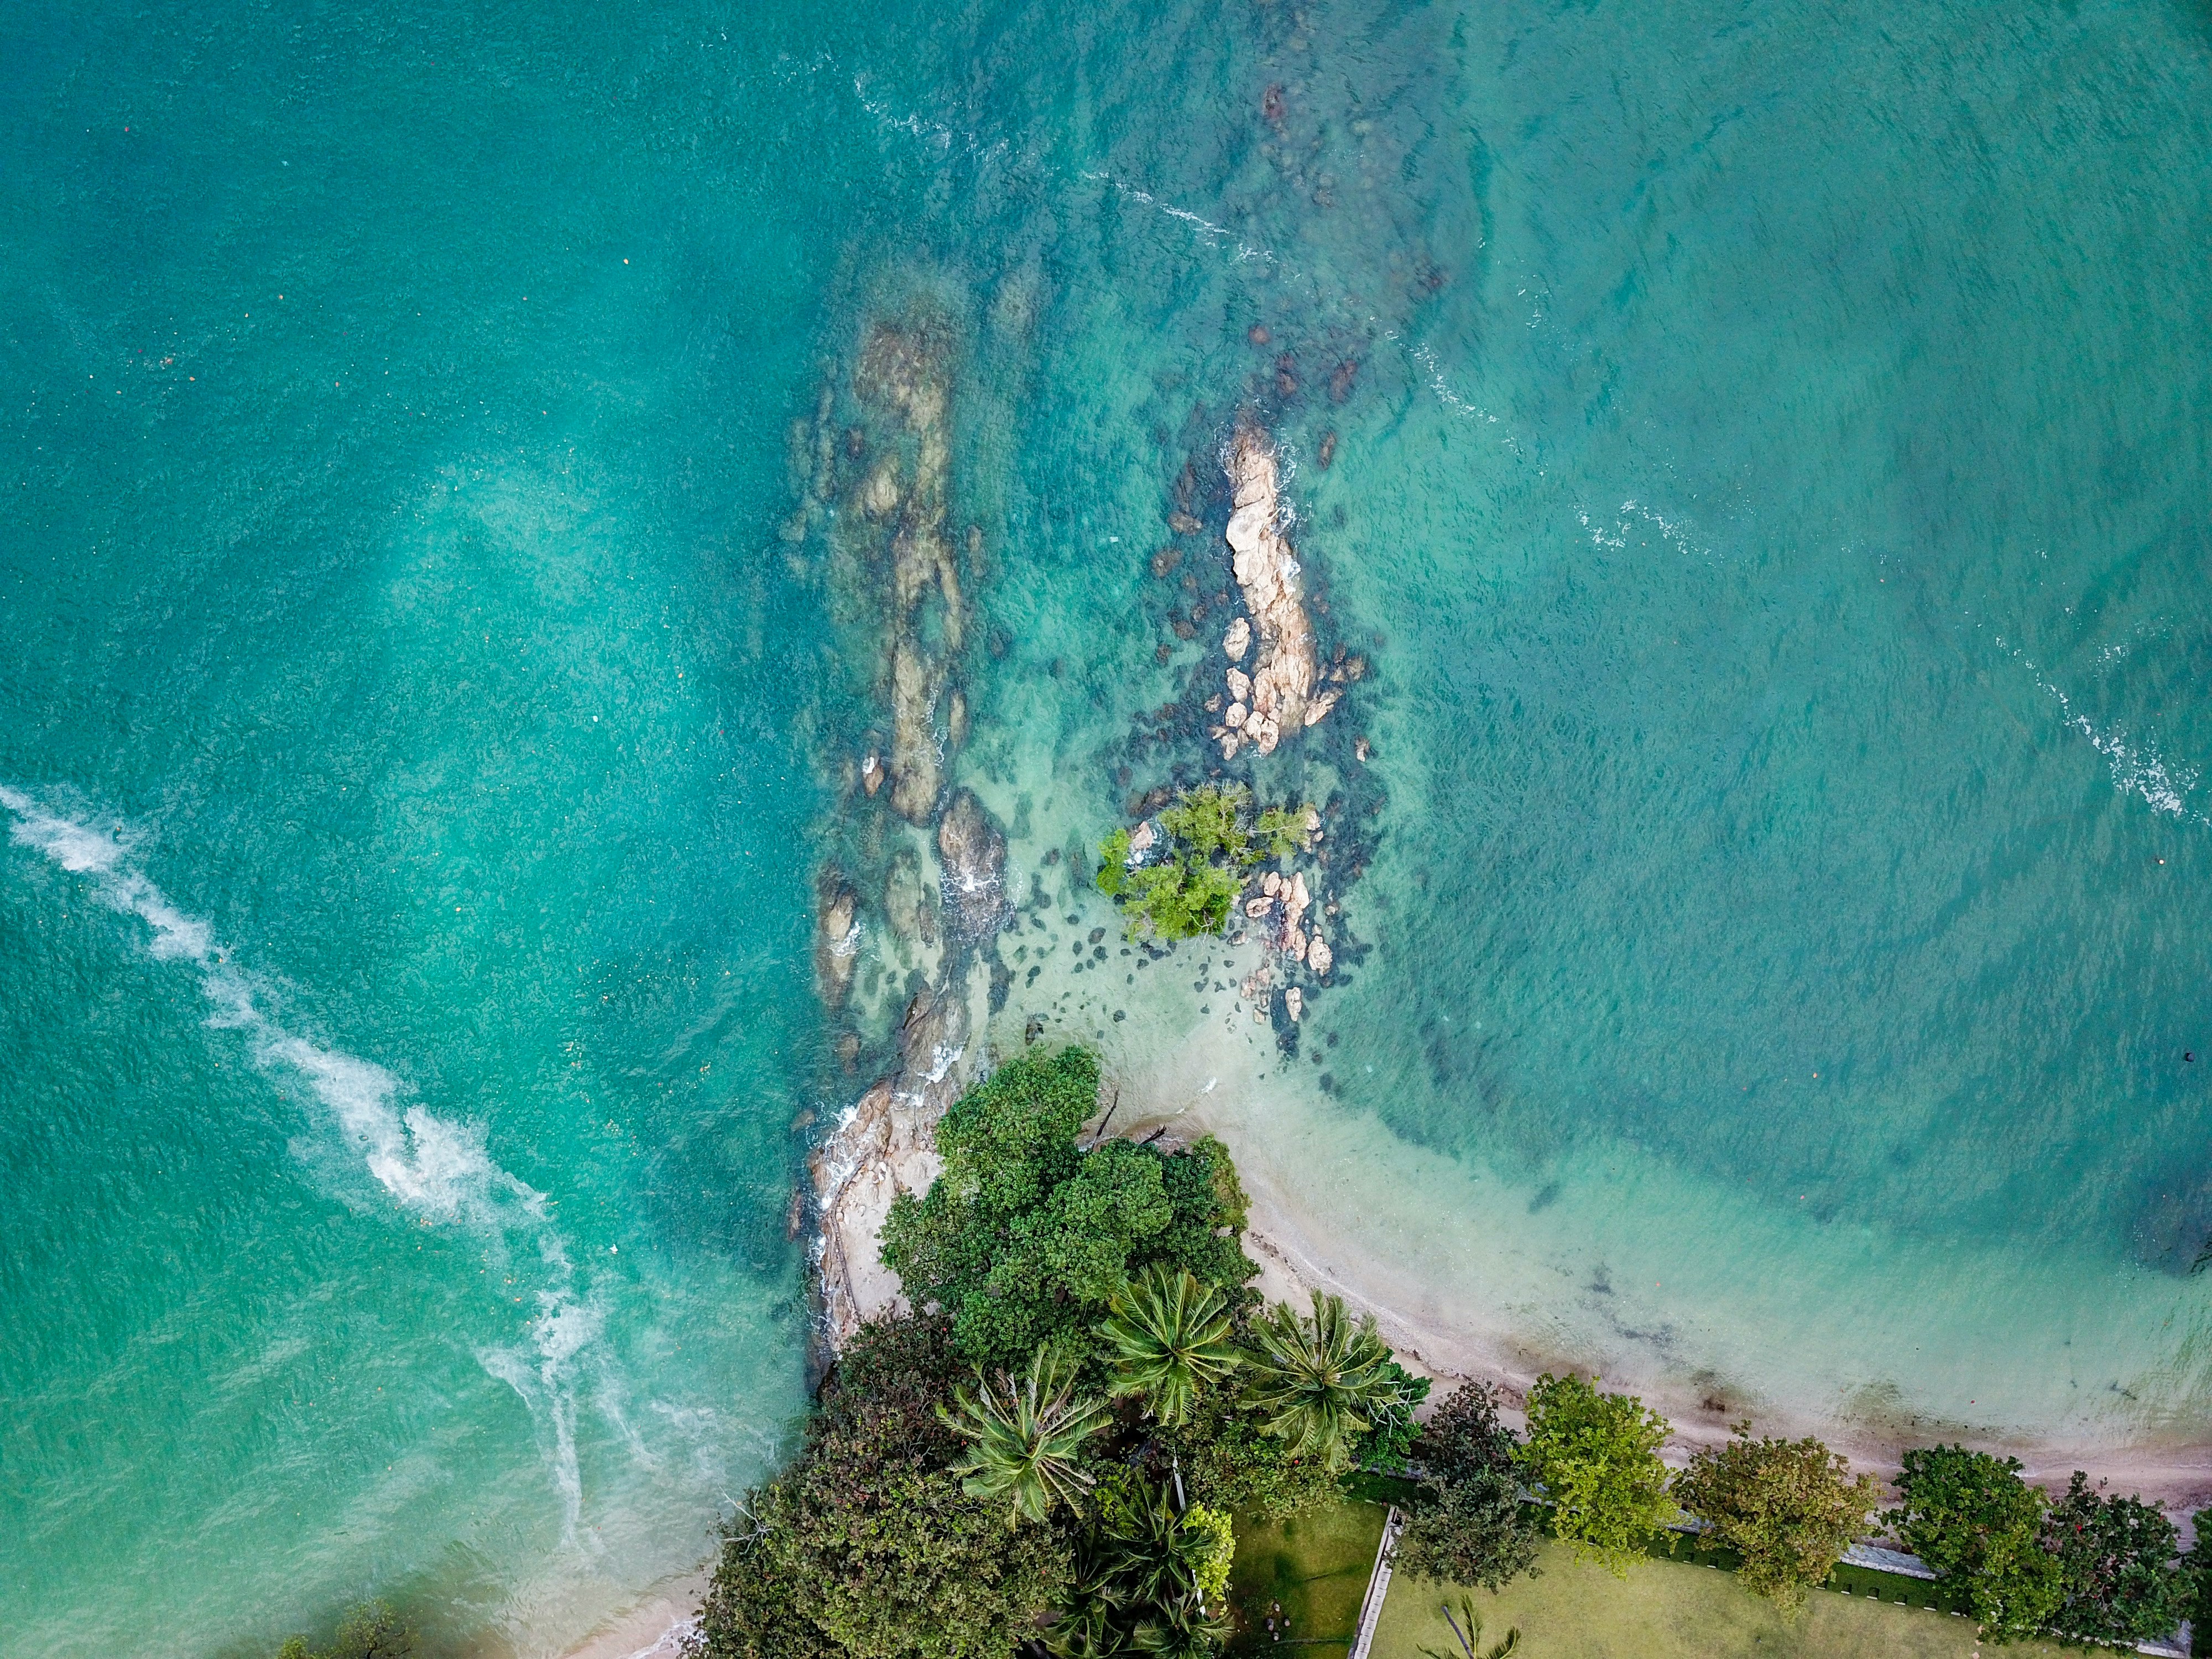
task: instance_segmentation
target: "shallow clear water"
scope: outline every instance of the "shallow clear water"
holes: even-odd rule
[[[2212,1224],[2205,943],[2190,903],[2207,848],[2205,672],[2212,25],[2186,5],[1837,15],[1789,3],[1558,9],[1285,4],[781,16],[700,6],[586,18],[497,7],[204,11],[181,21],[94,8],[22,27],[0,64],[6,312],[0,738],[5,1284],[0,1284],[0,1651],[249,1651],[371,1590],[404,1599],[442,1640],[549,1652],[702,1551],[714,1511],[764,1464],[800,1395],[805,1310],[786,1216],[805,1116],[848,1099],[810,989],[811,883],[870,675],[817,568],[787,553],[787,426],[845,383],[868,320],[931,313],[958,343],[952,510],[981,531],[966,775],[1010,828],[1017,874],[1100,923],[1046,853],[1100,833],[1129,795],[1206,769],[1188,692],[1222,608],[1182,641],[1168,626],[1227,582],[1207,536],[1166,579],[1148,571],[1185,465],[1205,494],[1233,410],[1258,408],[1284,445],[1320,629],[1374,666],[1344,708],[1258,771],[1266,788],[1332,798],[1340,963],[1287,1060],[1263,1034],[1238,1082],[1254,1164],[1334,1180],[1471,1322],[1630,1373],[2085,1440],[2203,1436],[2203,1282],[2184,1274]],[[1224,1012],[1196,975],[1127,994],[1017,968],[1003,1013],[1104,1031],[1133,1066]]]

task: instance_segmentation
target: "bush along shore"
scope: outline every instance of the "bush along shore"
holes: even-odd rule
[[[1227,1591],[1237,1527],[1340,1501],[1355,1470],[1394,1474],[1407,1520],[1390,1548],[1400,1574],[1490,1590],[1534,1568],[1542,1533],[1621,1574],[1668,1535],[1735,1565],[1745,1588],[1792,1612],[1879,1519],[1996,1642],[2039,1633],[2118,1645],[2169,1634],[2212,1588],[2212,1554],[2179,1554],[2177,1529],[2158,1507],[2074,1486],[2057,1500],[2021,1480],[2018,1462],[1947,1445],[1906,1457],[1894,1509],[1881,1511],[1879,1486],[1816,1441],[1754,1438],[1748,1425],[1674,1473],[1658,1457],[1669,1425],[1639,1401],[1575,1376],[1540,1377],[1527,1395],[1525,1436],[1510,1431],[1487,1384],[1465,1384],[1415,1424],[1430,1384],[1401,1367],[1373,1327],[1324,1295],[1303,1308],[1263,1305],[1241,1243],[1246,1200],[1224,1146],[1079,1138],[1098,1107],[1096,1059],[1074,1048],[1014,1059],[957,1101],[936,1128],[942,1172],[924,1195],[897,1198],[880,1243],[913,1310],[866,1322],[842,1346],[787,1466],[748,1496],[728,1526],[689,1659],[1003,1659],[1017,1651],[1079,1659],[1128,1654],[1206,1659],[1233,1633]]]

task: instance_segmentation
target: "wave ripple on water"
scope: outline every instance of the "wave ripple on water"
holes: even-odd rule
[[[530,1246],[541,1273],[526,1347],[484,1348],[476,1356],[489,1373],[515,1389],[550,1442],[550,1473],[563,1504],[563,1543],[579,1544],[582,1492],[574,1434],[576,1362],[605,1329],[605,1307],[580,1292],[567,1241],[548,1217],[545,1195],[492,1160],[479,1127],[440,1117],[419,1103],[398,1109],[401,1080],[373,1062],[319,1045],[288,1028],[264,1008],[261,993],[214,935],[209,921],[181,913],[132,860],[132,838],[51,809],[20,789],[0,785],[0,804],[12,815],[11,840],[40,852],[65,872],[91,878],[93,893],[105,907],[146,923],[148,955],[197,969],[211,1027],[244,1033],[256,1066],[274,1079],[303,1084],[386,1194],[427,1224],[459,1225],[481,1237],[502,1266],[512,1266],[512,1245]]]

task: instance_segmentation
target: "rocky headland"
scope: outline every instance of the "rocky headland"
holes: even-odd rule
[[[833,1091],[858,1091],[811,1156],[798,1218],[813,1235],[821,1362],[862,1321],[895,1304],[899,1285],[877,1259],[876,1237],[898,1192],[925,1190],[937,1171],[930,1128],[966,1084],[971,1036],[989,1012],[988,943],[1006,919],[1005,836],[977,797],[949,780],[968,727],[960,664],[972,629],[961,565],[981,566],[981,531],[951,531],[950,470],[957,331],[925,301],[866,325],[848,381],[826,380],[811,427],[792,434],[796,508],[783,530],[794,575],[822,584],[856,694],[852,707],[822,712],[821,763],[833,801],[818,873],[813,955],[817,995],[832,1024]]]

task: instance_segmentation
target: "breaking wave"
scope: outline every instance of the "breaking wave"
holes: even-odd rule
[[[547,1439],[551,1479],[562,1503],[564,1541],[578,1541],[582,1487],[574,1439],[576,1362],[604,1328],[603,1310],[577,1291],[577,1275],[562,1237],[547,1218],[545,1196],[490,1158],[479,1127],[438,1116],[419,1104],[399,1109],[402,1080],[375,1063],[319,1045],[284,1026],[264,1008],[259,990],[214,936],[210,922],[179,911],[135,862],[131,833],[107,830],[48,807],[19,789],[0,785],[0,804],[12,817],[10,839],[42,854],[64,871],[89,878],[93,895],[107,908],[143,921],[150,931],[144,947],[153,959],[196,969],[212,1026],[243,1033],[257,1068],[279,1082],[303,1086],[385,1192],[403,1209],[431,1223],[460,1225],[490,1240],[503,1259],[513,1243],[534,1243],[543,1275],[525,1343],[477,1354],[487,1372],[516,1389]]]

